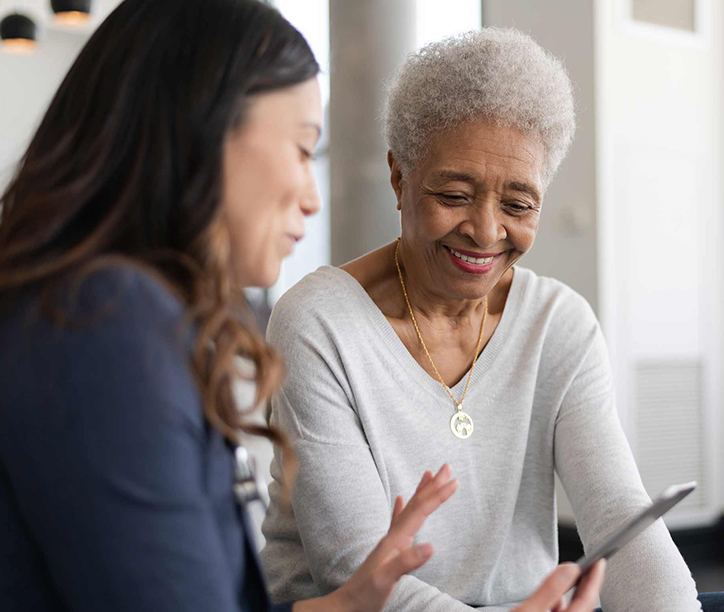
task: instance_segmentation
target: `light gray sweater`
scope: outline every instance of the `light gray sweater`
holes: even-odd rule
[[[399,611],[454,612],[487,606],[500,610],[529,596],[558,561],[554,472],[558,473],[570,499],[584,545],[589,550],[650,502],[617,417],[605,343],[594,313],[583,298],[561,283],[517,266],[499,326],[479,358],[464,405],[476,424],[473,435],[464,441],[453,436],[448,423],[455,409],[444,389],[412,357],[374,302],[352,276],[337,268],[323,267],[297,284],[277,303],[267,337],[285,359],[289,377],[273,405],[271,421],[290,437],[299,466],[290,509],[281,504],[278,484],[272,483],[272,505],[262,528],[268,543],[262,554],[275,601],[297,600],[327,593],[345,582],[388,529],[395,496],[410,498],[423,471],[449,462],[460,483],[457,493],[427,520],[417,539],[434,543],[435,555],[425,566],[399,582],[385,609]],[[610,562],[601,598],[605,612],[684,612],[700,610],[694,581],[661,520],[617,554]],[[279,456],[272,463],[272,475],[279,479]],[[466,378],[451,391],[460,398]]]

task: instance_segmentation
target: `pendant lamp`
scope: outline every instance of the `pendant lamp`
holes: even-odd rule
[[[0,38],[2,42],[2,51],[12,53],[29,53],[33,51],[37,43],[38,33],[38,29],[34,21],[25,15],[17,13],[12,13],[3,19],[0,23]]]
[[[55,15],[55,23],[59,25],[72,26],[81,26],[86,24],[91,18],[91,10],[92,0],[51,0],[51,7]]]

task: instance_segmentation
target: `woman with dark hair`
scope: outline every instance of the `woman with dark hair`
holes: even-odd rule
[[[320,208],[310,164],[322,125],[316,62],[304,38],[273,9],[255,0],[125,0],[96,32],[62,83],[0,203],[0,363],[4,388],[0,406],[0,607],[4,611],[226,611],[271,609],[249,535],[234,455],[240,431],[266,436],[286,448],[278,432],[247,424],[234,399],[233,386],[252,365],[257,405],[265,403],[280,381],[281,362],[261,338],[232,314],[240,288],[273,284],[281,262],[304,232],[304,218]],[[421,523],[458,487],[447,464],[434,476],[427,471],[407,506],[397,497],[388,534],[344,586],[324,596],[294,604],[293,610],[380,610],[400,577],[425,563],[433,553],[430,544],[412,545]],[[561,566],[526,605],[530,611],[551,608],[579,576],[576,566]],[[584,579],[571,610],[589,610],[602,581],[601,567]],[[294,464],[288,447],[282,462]]]

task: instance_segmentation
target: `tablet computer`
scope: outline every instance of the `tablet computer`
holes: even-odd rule
[[[652,502],[652,505],[643,511],[610,536],[602,543],[576,562],[581,567],[581,577],[601,558],[608,559],[652,524],[659,518],[682,500],[696,488],[696,481],[684,484],[671,486]]]

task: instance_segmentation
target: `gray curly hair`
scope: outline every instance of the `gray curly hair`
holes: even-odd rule
[[[542,179],[546,188],[569,149],[575,130],[575,113],[571,82],[561,61],[538,45],[532,38],[517,30],[488,27],[449,38],[427,45],[408,57],[387,86],[387,101],[384,113],[387,142],[403,173],[409,173],[424,157],[425,149],[433,134],[467,121],[486,118],[499,125],[513,126],[535,137],[544,147],[546,159]]]

